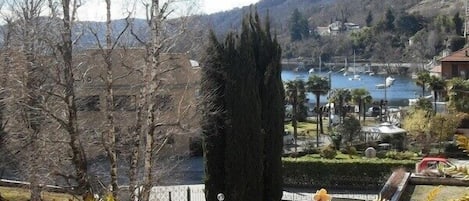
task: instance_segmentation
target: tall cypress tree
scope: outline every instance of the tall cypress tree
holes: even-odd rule
[[[201,89],[204,99],[202,104],[203,122],[202,126],[204,138],[205,174],[206,201],[216,201],[216,195],[221,192],[225,194],[226,200],[281,200],[282,190],[281,156],[284,109],[283,105],[284,95],[283,86],[280,75],[281,71],[280,59],[281,55],[281,50],[276,40],[271,38],[269,22],[262,30],[258,14],[248,14],[243,20],[242,29],[239,35],[232,33],[228,34],[223,44],[220,44],[212,32],[202,75],[203,82]]]
[[[265,134],[264,149],[265,162],[264,163],[264,200],[281,200],[283,185],[281,156],[283,145],[283,139],[282,135],[284,130],[283,124],[285,112],[284,103],[285,97],[283,83],[281,77],[281,49],[276,38],[272,39],[270,32],[269,14],[267,13],[265,28],[262,35],[261,46],[259,50],[261,52],[259,60],[261,61],[258,66],[261,77],[259,85],[261,95],[262,113],[262,130]]]
[[[208,57],[205,58],[205,65],[202,69],[203,78],[201,82],[201,92],[203,96],[201,104],[202,118],[201,124],[203,139],[205,178],[205,193],[208,201],[216,200],[217,194],[224,191],[224,182],[225,168],[224,164],[225,136],[224,124],[225,116],[225,109],[223,97],[225,89],[225,79],[223,66],[225,65],[222,64],[224,47],[217,41],[216,35],[212,31],[210,34],[210,44],[207,50]]]

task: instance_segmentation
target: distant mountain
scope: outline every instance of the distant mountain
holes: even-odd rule
[[[338,19],[345,19],[349,22],[353,22],[363,27],[368,13],[372,13],[373,17],[373,23],[377,23],[379,20],[383,19],[387,9],[391,9],[397,14],[402,12],[413,13],[417,13],[428,18],[443,14],[452,16],[459,11],[463,17],[464,0],[353,0],[262,0],[254,5],[208,15],[191,16],[191,22],[187,28],[193,33],[188,33],[181,39],[177,40],[176,45],[173,51],[188,52],[194,54],[194,57],[199,57],[209,29],[214,30],[218,35],[222,36],[230,31],[239,29],[243,15],[247,13],[251,10],[257,9],[261,18],[264,18],[268,11],[270,17],[272,30],[278,37],[282,47],[296,48],[298,47],[290,47],[289,32],[289,18],[294,9],[298,9],[307,19],[310,27],[325,26]],[[75,23],[74,32],[74,37],[79,39],[77,44],[77,48],[96,48],[98,39],[104,45],[105,27],[105,22],[92,22],[84,21]],[[134,34],[144,41],[148,39],[149,32],[146,20],[140,19],[132,19],[132,27],[127,27],[127,31],[121,36],[121,45],[126,46],[139,46],[143,45],[139,41],[135,39]],[[127,25],[127,20],[120,19],[112,21],[113,37],[116,38]],[[177,26],[177,20],[173,20],[170,25]],[[169,27],[167,34],[171,34],[172,27]],[[0,44],[2,40],[0,35]]]
[[[299,9],[309,20],[310,25],[317,26],[326,26],[336,19],[341,19],[343,15],[349,22],[353,22],[363,26],[368,13],[371,12],[375,21],[381,19],[388,8],[398,12],[418,13],[426,17],[433,17],[442,14],[453,15],[458,11],[462,13],[464,6],[464,0],[365,0],[262,0],[254,5],[261,16],[265,16],[268,10],[271,20],[273,29],[277,30],[277,33],[284,33],[288,27],[288,20],[294,9]],[[243,14],[249,11],[249,6],[243,7],[223,12],[215,13],[202,18],[208,25],[219,33],[238,28]]]

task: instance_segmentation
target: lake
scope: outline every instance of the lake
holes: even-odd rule
[[[407,76],[399,75],[392,75],[395,80],[392,86],[385,89],[379,89],[375,86],[378,84],[384,84],[387,75],[375,75],[371,76],[364,73],[359,74],[360,76],[360,80],[350,80],[349,78],[353,77],[352,73],[345,77],[342,72],[331,72],[331,89],[340,88],[345,88],[349,89],[360,88],[364,88],[368,90],[373,98],[374,101],[378,101],[382,99],[387,99],[389,103],[388,105],[397,106],[407,106],[409,102],[408,99],[416,98],[421,95],[421,87],[416,85],[414,80]],[[309,75],[308,71],[298,71],[284,70],[282,73],[282,80],[287,81],[297,79],[307,80]],[[329,76],[327,72],[315,72],[310,75],[315,74],[319,76],[327,77]],[[308,97],[311,103],[315,103],[315,96],[308,92]],[[321,103],[327,103],[327,96],[321,96]]]

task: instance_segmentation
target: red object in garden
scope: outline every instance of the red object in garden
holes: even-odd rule
[[[440,168],[444,168],[452,166],[454,166],[449,160],[445,158],[435,157],[426,157],[416,164],[416,168],[415,173],[420,174],[425,173],[423,172],[435,171],[436,174],[438,172]]]

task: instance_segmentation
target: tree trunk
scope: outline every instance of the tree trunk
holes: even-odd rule
[[[296,154],[297,152],[297,137],[298,139],[297,130],[297,108],[296,97],[293,97],[294,101],[293,100],[292,111],[292,123],[294,138],[294,150]]]
[[[104,135],[103,142],[110,164],[110,174],[111,180],[112,194],[115,200],[118,200],[119,188],[117,179],[118,175],[117,168],[116,140],[113,109],[114,109],[113,77],[112,46],[112,41],[111,12],[110,10],[111,4],[110,0],[106,0],[106,14],[107,18],[106,23],[106,47],[103,51],[104,60],[106,65],[106,77],[105,81],[106,85],[106,93],[105,91],[106,99],[105,111],[106,119],[106,128],[103,134]]]
[[[362,103],[361,98],[358,103],[359,108],[358,117],[359,122],[361,120],[361,116],[360,113],[362,110],[362,106],[361,101]]]
[[[79,135],[78,128],[77,109],[75,100],[74,83],[75,82],[73,74],[72,33],[71,35],[73,18],[71,17],[70,6],[70,0],[62,0],[63,20],[62,45],[61,50],[63,62],[63,74],[65,82],[65,100],[67,107],[67,112],[66,129],[70,138],[69,144],[72,150],[72,161],[75,169],[78,186],[77,193],[82,193],[91,187],[88,179],[87,166],[87,162],[86,158]]]
[[[321,119],[319,114],[321,113],[319,106],[320,106],[320,96],[318,93],[316,96],[316,115],[317,119],[316,124],[317,125],[316,128],[316,147],[319,147],[319,134],[320,136],[319,129],[319,124]]]
[[[132,132],[132,137],[133,147],[131,148],[132,152],[130,160],[129,175],[129,185],[131,196],[132,201],[138,200],[142,200],[141,194],[139,190],[138,183],[138,178],[139,172],[138,163],[140,159],[140,154],[141,156],[140,150],[141,146],[139,141],[143,139],[142,124],[142,118],[143,108],[145,104],[145,99],[144,95],[146,92],[144,91],[145,87],[144,86],[140,93],[136,110],[136,120],[135,127]]]
[[[156,71],[159,65],[159,60],[161,44],[160,33],[160,21],[162,18],[159,8],[159,0],[152,0],[151,5],[151,17],[150,22],[151,30],[151,34],[150,55],[148,55],[150,59],[150,63],[147,63],[145,73],[145,85],[148,89],[145,95],[148,106],[146,111],[147,119],[146,121],[147,131],[145,135],[146,143],[144,149],[144,170],[143,187],[144,187],[142,199],[145,201],[149,200],[149,198],[152,182],[152,158],[154,147],[153,139],[155,130],[155,101],[149,101],[154,99],[155,94],[156,96],[157,82],[156,84],[157,76]]]
[[[362,106],[363,110],[362,113],[363,117],[363,121],[365,124],[366,120],[366,103],[367,102],[363,101],[363,108]]]

